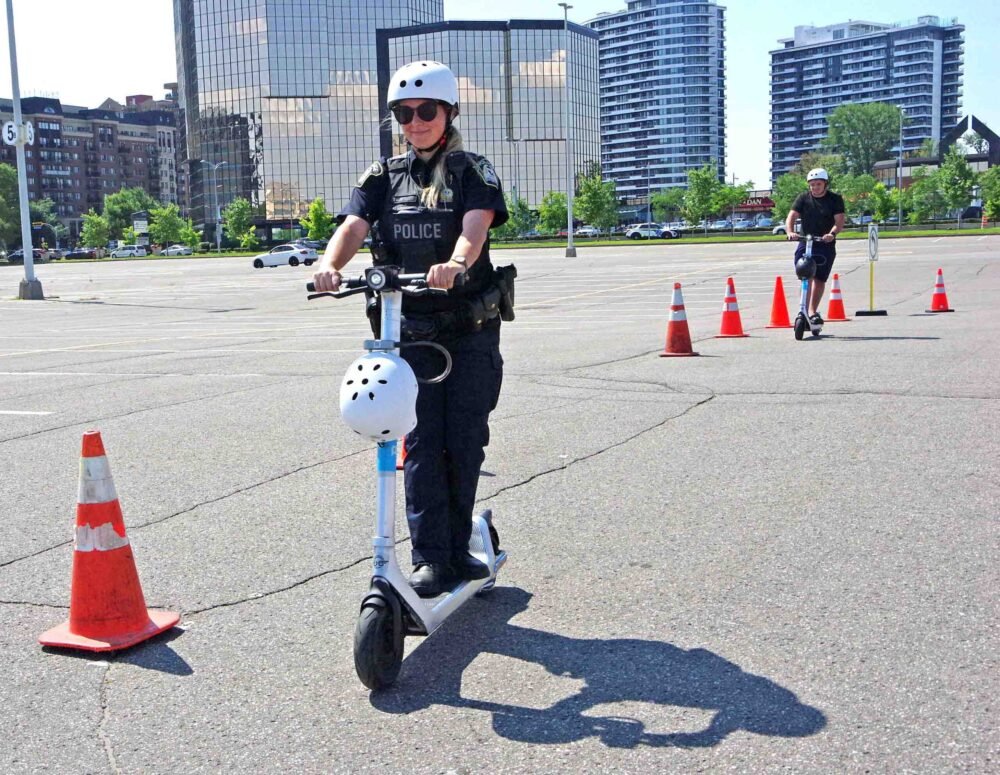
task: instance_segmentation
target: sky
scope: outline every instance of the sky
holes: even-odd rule
[[[796,25],[824,26],[853,19],[887,23],[915,19],[923,14],[958,19],[965,27],[963,114],[973,113],[996,131],[1000,131],[1000,104],[995,83],[1000,76],[1000,47],[996,43],[996,32],[1000,27],[999,0],[930,1],[916,0],[842,0],[817,5],[776,0],[724,0],[719,4],[726,8],[727,136],[727,175],[767,188],[769,179],[769,51],[778,47],[778,39],[792,36]],[[90,0],[76,3],[65,0],[13,0],[20,89],[23,96],[55,96],[67,104],[95,107],[109,97],[123,102],[126,94],[148,94],[161,99],[164,83],[176,81],[176,63],[171,0]],[[460,0],[444,0],[445,19],[563,18],[563,10],[555,0],[506,0],[501,4]],[[625,0],[575,0],[568,13],[571,22],[583,23],[600,13],[624,10]],[[12,94],[5,14],[0,14],[0,97]]]

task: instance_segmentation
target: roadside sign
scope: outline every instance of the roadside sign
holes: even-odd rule
[[[868,251],[869,261],[873,262],[878,260],[878,226],[874,223],[870,223],[868,233]]]
[[[26,143],[29,145],[33,145],[35,136],[34,131],[34,125],[29,121],[25,123],[26,133]]]
[[[17,127],[13,121],[8,121],[4,123],[2,131],[3,139],[5,144],[13,146],[17,144],[18,136],[18,132]]]

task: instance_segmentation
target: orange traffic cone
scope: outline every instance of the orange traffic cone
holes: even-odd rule
[[[829,301],[826,322],[848,322],[851,320],[846,317],[846,313],[840,287],[839,274],[833,274],[833,284]]]
[[[945,289],[942,270],[939,268],[937,274],[936,282],[932,298],[931,308],[925,311],[930,313],[947,312],[951,312],[955,311],[949,305]]]
[[[126,648],[169,629],[178,623],[180,617],[176,613],[147,610],[135,566],[108,460],[98,430],[83,434],[78,503],[74,543],[69,620],[39,636],[41,645],[95,651],[108,651]]]
[[[404,470],[404,465],[407,454],[406,451],[405,440],[405,436],[399,440],[398,447],[398,453],[396,466],[396,470],[399,471]]]
[[[723,309],[720,332],[715,338],[725,338],[748,337],[743,331],[733,279],[730,276],[727,280],[727,289]]]
[[[700,354],[693,351],[681,290],[681,284],[675,282],[667,330],[665,350],[659,356],[661,357],[696,356]]]
[[[782,278],[777,275],[775,285],[770,322],[765,328],[792,328],[789,316],[785,294],[783,288]]]

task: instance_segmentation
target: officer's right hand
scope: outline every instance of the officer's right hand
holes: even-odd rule
[[[799,235],[794,232],[790,232],[786,234],[786,239],[789,241],[799,241],[800,239]]]
[[[343,278],[340,272],[334,269],[322,269],[314,273],[313,278],[314,285],[317,292],[335,292],[339,290]]]

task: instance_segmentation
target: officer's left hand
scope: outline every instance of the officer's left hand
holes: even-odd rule
[[[466,271],[460,265],[450,262],[432,265],[427,274],[427,282],[429,286],[434,288],[451,289],[454,284],[454,278]]]
[[[835,240],[835,236],[831,233],[827,233],[822,236],[821,240],[825,243],[830,243]]]

